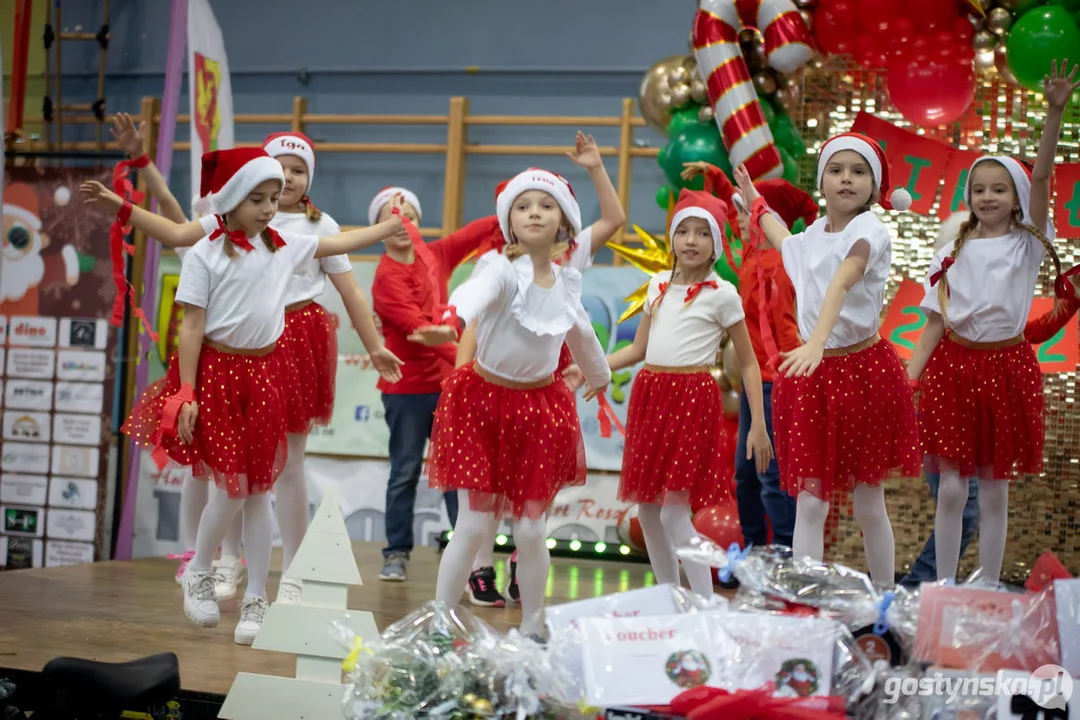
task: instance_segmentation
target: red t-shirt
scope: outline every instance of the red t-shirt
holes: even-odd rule
[[[432,287],[427,268],[417,260],[410,264],[403,264],[383,254],[376,269],[372,287],[373,311],[380,319],[386,347],[404,362],[401,381],[391,384],[380,378],[377,385],[379,390],[388,394],[423,394],[440,392],[442,383],[454,368],[456,345],[448,343],[434,348],[408,341],[407,336],[421,326],[441,323],[441,318],[432,318],[436,304],[446,304],[448,299],[448,284],[453,271],[494,233],[501,233],[496,215],[474,221],[445,238],[426,244],[436,263],[437,287]]]
[[[759,288],[757,269],[760,264],[764,272],[764,279],[771,285],[769,297],[770,313],[769,322],[778,351],[782,352],[791,351],[799,346],[798,327],[794,313],[795,305],[795,293],[792,283],[784,270],[780,252],[773,249],[759,249],[748,243],[744,247],[742,263],[739,269],[739,294],[742,301],[746,324],[761,372],[763,382],[773,382],[775,377],[768,367],[769,360],[762,337],[759,296],[763,289]]]

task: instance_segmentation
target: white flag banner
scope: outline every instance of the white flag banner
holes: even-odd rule
[[[190,118],[192,198],[199,197],[202,153],[214,150],[227,149],[234,147],[234,121],[230,74],[222,33],[211,8],[209,0],[188,0],[188,30],[187,35]]]

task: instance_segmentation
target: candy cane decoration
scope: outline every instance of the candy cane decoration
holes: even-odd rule
[[[768,64],[781,71],[790,72],[805,64],[813,52],[809,32],[794,5],[788,0],[702,0],[694,21],[693,40],[696,60],[706,82],[708,97],[726,149],[733,167],[743,163],[754,180],[783,176],[783,163],[758,99],[750,73],[738,41],[739,32],[746,27],[757,27],[763,36]]]

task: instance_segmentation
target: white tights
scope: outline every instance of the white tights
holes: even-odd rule
[[[864,549],[871,578],[880,585],[892,586],[895,581],[895,542],[884,499],[884,486],[860,484],[854,488],[854,513],[863,535]],[[796,557],[808,557],[819,562],[823,558],[825,525],[831,504],[808,492],[804,491],[798,495],[792,554]]]
[[[956,468],[943,468],[940,476],[935,523],[935,550],[938,578],[955,580],[960,556],[963,511],[969,497],[969,480],[961,478]],[[1009,482],[1005,480],[981,480],[979,487],[979,562],[986,579],[996,583],[1000,578],[1007,535]]]
[[[694,540],[700,538],[692,523],[687,493],[668,493],[663,505],[641,503],[638,508],[638,517],[643,533],[650,561],[657,583],[669,583],[676,586],[680,585],[679,562],[676,553],[676,548],[690,545]],[[683,568],[694,592],[707,598],[713,595],[712,571],[708,566],[695,562],[683,560]]]
[[[493,513],[476,512],[471,509],[467,491],[459,491],[459,510],[455,530],[442,556],[439,567],[435,599],[453,606],[458,605],[475,558],[484,543],[489,544],[499,523]],[[518,553],[518,571],[517,576],[522,608],[522,620],[520,631],[524,634],[539,634],[543,627],[543,600],[550,568],[550,557],[546,543],[546,518],[533,519],[522,517],[513,522],[513,534]]]
[[[266,493],[251,495],[246,498],[230,498],[227,492],[215,486],[210,493],[210,499],[201,517],[195,547],[195,555],[189,566],[192,571],[209,572],[218,547],[239,514],[243,516],[243,542],[246,549],[248,568],[248,582],[246,594],[266,598],[266,583],[269,571],[271,548],[273,536],[273,521],[270,496]]]

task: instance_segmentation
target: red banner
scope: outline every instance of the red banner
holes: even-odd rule
[[[1080,163],[1058,164],[1054,172],[1055,185],[1054,210],[1055,230],[1059,238],[1080,238]]]
[[[970,168],[980,154],[974,151],[962,150],[954,150],[947,164],[942,189],[942,195],[937,214],[939,219],[944,220],[955,213],[966,212],[968,209],[964,200],[964,195]]]

